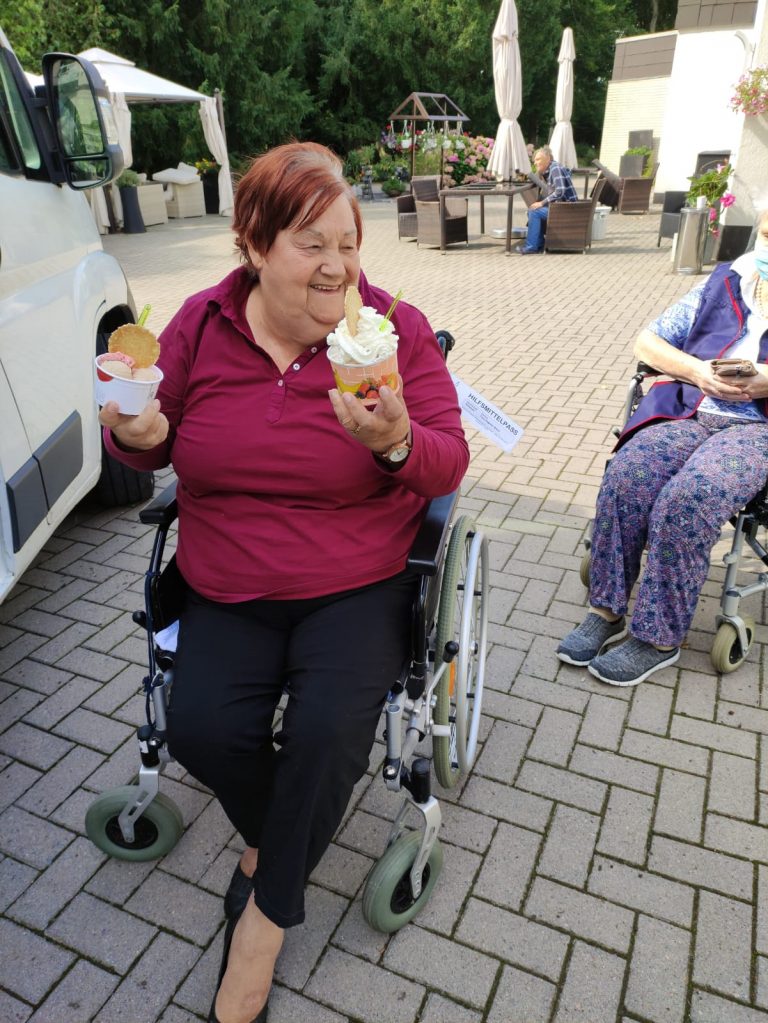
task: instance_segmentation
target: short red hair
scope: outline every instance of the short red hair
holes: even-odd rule
[[[343,177],[341,160],[326,147],[312,142],[293,142],[273,148],[255,159],[238,184],[235,196],[233,226],[237,245],[246,264],[251,265],[248,246],[264,256],[268,253],[280,231],[291,228],[300,229],[315,222],[340,195],[346,197],[350,203],[357,231],[357,245],[362,242],[362,220],[358,203],[351,188]]]

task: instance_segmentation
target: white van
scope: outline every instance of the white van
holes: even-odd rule
[[[93,384],[93,358],[105,348],[107,336],[122,323],[135,321],[134,302],[119,263],[105,253],[83,190],[109,182],[121,172],[123,160],[106,89],[97,71],[87,62],[67,54],[47,54],[43,61],[44,84],[33,90],[0,28],[0,603],[55,529],[78,502],[94,488],[104,504],[123,504],[146,499],[152,492],[152,474],[130,471],[103,454]]]

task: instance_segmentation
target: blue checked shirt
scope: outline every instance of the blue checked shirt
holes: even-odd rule
[[[541,200],[543,204],[547,205],[553,202],[565,201],[570,202],[577,201],[578,195],[572,181],[570,172],[563,166],[553,160],[543,175],[549,190],[547,195]]]

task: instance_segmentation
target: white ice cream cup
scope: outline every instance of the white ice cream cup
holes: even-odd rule
[[[96,357],[94,365],[96,399],[99,405],[103,406],[110,401],[116,402],[122,415],[138,415],[156,395],[163,376],[162,371],[156,366],[152,367],[157,375],[155,380],[136,380],[113,376],[101,367],[100,363],[113,357],[108,352]]]

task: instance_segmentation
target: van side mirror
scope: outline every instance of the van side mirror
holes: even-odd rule
[[[43,58],[43,73],[48,108],[66,181],[74,189],[81,190],[105,184],[119,175],[124,163],[116,126],[106,87],[96,69],[73,55],[60,53],[48,53]]]

